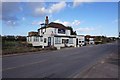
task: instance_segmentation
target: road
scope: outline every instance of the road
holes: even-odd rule
[[[117,53],[117,43],[110,43],[108,44],[96,45],[80,47],[81,48],[74,48],[64,49],[53,51],[41,53],[35,54],[21,55],[15,56],[3,57],[2,60],[2,77],[5,78],[76,78],[81,77],[82,73],[86,70],[90,68],[92,66],[96,64],[97,62],[110,55],[113,54]]]

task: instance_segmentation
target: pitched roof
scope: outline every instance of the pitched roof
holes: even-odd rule
[[[95,36],[86,35],[85,38],[95,38]]]
[[[46,26],[39,28],[42,29],[51,27],[54,28],[65,29],[69,29],[69,28],[63,25],[63,24],[51,22],[52,23],[47,24],[49,25],[45,27]]]
[[[58,35],[54,35],[54,37],[65,37],[72,38],[76,38],[76,36],[74,35],[70,36]]]

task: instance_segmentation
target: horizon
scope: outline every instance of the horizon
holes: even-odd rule
[[[39,24],[43,23],[45,19],[45,15],[49,17],[49,22],[53,22],[60,23],[66,26],[72,26],[73,30],[77,32],[78,35],[85,35],[98,36],[117,37],[118,37],[118,3],[116,2],[93,2],[77,3],[61,1],[62,2],[29,2],[10,2],[12,3],[7,2],[3,2],[2,5],[2,20],[0,20],[0,24],[2,25],[2,35],[13,35],[17,36],[18,35],[27,36],[29,31],[37,31],[38,28],[40,28]]]

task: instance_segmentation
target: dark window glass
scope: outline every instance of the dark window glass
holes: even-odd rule
[[[55,44],[60,44],[61,42],[61,38],[57,37],[55,39]]]
[[[65,29],[58,29],[58,33],[65,34]]]
[[[44,43],[46,43],[46,38],[44,38]]]
[[[62,39],[62,43],[68,43],[70,41],[67,39]]]

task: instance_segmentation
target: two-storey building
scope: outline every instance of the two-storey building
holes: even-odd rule
[[[54,22],[49,23],[48,17],[46,16],[45,24],[40,24],[42,25],[38,30],[38,32],[29,32],[28,36],[27,37],[27,42],[32,44],[34,46],[41,46],[42,48],[52,46],[57,47],[59,49],[62,47],[71,46],[75,47],[77,46],[76,43],[76,35],[71,35],[71,30],[67,27],[62,24],[58,23],[54,23]]]

